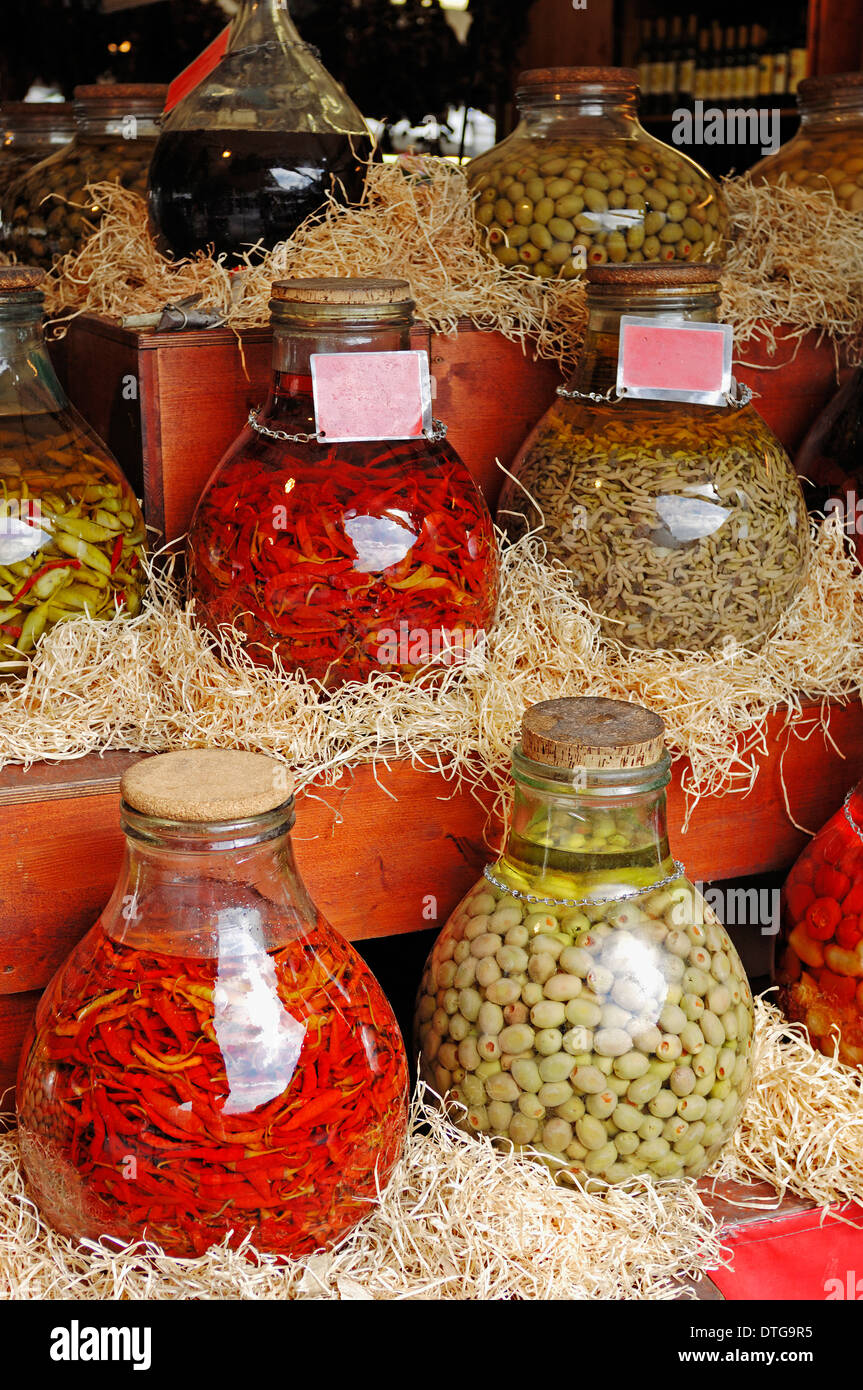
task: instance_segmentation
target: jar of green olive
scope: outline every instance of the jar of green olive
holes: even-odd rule
[[[754,1008],[743,966],[724,928],[671,855],[667,832],[665,791],[670,765],[659,716],[631,703],[584,697],[549,701],[527,709],[513,757],[514,803],[506,849],[457,907],[434,945],[420,987],[415,1018],[422,1076],[462,1128],[532,1152],[559,1171],[616,1182],[640,1175],[652,1178],[696,1177],[710,1166],[739,1120],[750,1084]]]
[[[842,207],[857,212],[863,211],[863,72],[854,72],[806,79],[798,86],[797,99],[800,112],[800,125],[796,134],[773,154],[761,160],[752,170],[753,177],[775,184],[783,174],[790,185],[833,194]]]
[[[115,182],[145,197],[148,171],[158,133],[157,121],[162,111],[167,88],[156,84],[78,86],[74,93],[75,134],[69,143],[16,179],[4,193],[0,218],[0,245],[31,265],[50,266],[56,256],[78,249],[97,226],[101,210],[87,195],[87,185],[102,182]]]
[[[494,148],[470,162],[467,176],[476,195],[476,214],[495,256],[505,265],[526,267],[541,277],[575,278],[589,265],[662,261],[708,261],[720,258],[727,217],[720,188],[707,173],[687,157],[648,134],[638,121],[636,70],[586,67],[530,70],[520,75],[515,96],[521,119],[514,132]]]
[[[696,651],[762,644],[796,597],[806,577],[810,551],[809,521],[797,473],[779,441],[743,395],[712,404],[616,395],[621,315],[636,315],[660,324],[716,323],[720,299],[719,266],[603,266],[587,271],[588,326],[584,346],[574,375],[521,447],[499,497],[497,520],[514,540],[533,530],[573,574],[581,594],[597,614],[606,636],[632,648]]]

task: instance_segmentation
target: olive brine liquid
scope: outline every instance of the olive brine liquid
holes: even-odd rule
[[[325,203],[329,194],[351,201],[359,198],[363,189],[365,163],[371,152],[371,142],[363,137],[328,133],[300,132],[277,133],[235,130],[190,130],[162,134],[150,168],[149,197],[151,227],[161,251],[184,257],[213,244],[216,251],[238,258],[258,241],[268,248],[290,236],[297,226]]]

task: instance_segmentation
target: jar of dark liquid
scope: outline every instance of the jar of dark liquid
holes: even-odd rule
[[[365,162],[373,148],[363,116],[299,36],[288,14],[287,0],[244,0],[231,26],[227,49],[217,67],[166,116],[150,172],[149,196],[152,233],[163,251],[185,256],[210,245],[236,259],[259,242],[266,249],[289,236],[309,214],[322,206],[330,193],[351,200],[362,194]]]

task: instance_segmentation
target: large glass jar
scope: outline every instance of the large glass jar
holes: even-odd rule
[[[844,803],[806,847],[791,870],[782,891],[782,932],[776,947],[776,973],[780,1003],[789,1018],[806,1026],[813,1046],[832,1057],[838,1041],[839,1058],[847,1064],[863,1068],[863,829],[863,783],[850,790]]]
[[[2,243],[28,263],[49,266],[56,256],[78,249],[98,225],[101,210],[86,198],[86,185],[103,181],[114,182],[145,196],[147,172],[158,132],[157,122],[162,109],[167,89],[159,84],[78,86],[74,91],[76,129],[72,141],[10,184],[2,203]]]
[[[751,1079],[752,999],[742,964],[726,932],[669,852],[664,791],[670,776],[661,718],[633,704],[592,698],[554,700],[528,708],[512,761],[516,792],[505,852],[460,903],[435,942],[420,987],[416,1014],[422,1078],[441,1096],[462,1128],[533,1150],[556,1166],[616,1182],[641,1174],[658,1178],[697,1176],[708,1167],[739,1120]]]
[[[243,0],[231,26],[226,53],[216,67],[165,118],[150,176],[151,227],[163,251],[187,256],[210,245],[236,259],[260,242],[265,249],[288,237],[308,215],[324,205],[329,194],[352,201],[360,196],[372,143],[365,120],[338,83],[326,72],[314,50],[302,42],[288,12],[287,0]]]
[[[71,104],[63,102],[25,102],[3,102],[0,118],[2,125],[2,146],[0,150],[0,201],[12,182],[31,167],[67,144],[74,134],[74,123]]]
[[[412,675],[433,662],[452,664],[480,645],[495,610],[498,590],[498,558],[491,517],[478,486],[454,450],[442,439],[424,437],[393,441],[325,444],[316,440],[310,360],[311,354],[408,350],[413,305],[407,281],[327,279],[284,281],[273,286],[274,378],[266,404],[229,449],[204,490],[191,524],[188,546],[189,580],[197,615],[213,632],[230,623],[245,637],[249,655],[258,662],[302,670],[330,687],[383,670]]]
[[[586,67],[530,70],[520,75],[516,96],[521,119],[514,132],[492,150],[469,162],[468,179],[477,196],[476,213],[496,257],[505,265],[523,265],[539,276],[573,278],[587,266],[609,262],[682,261],[704,262],[721,258],[727,214],[719,185],[694,161],[648,134],[638,121],[636,70]]]
[[[123,777],[121,815],[126,841],[125,858],[113,895],[98,921],[58,971],[43,997],[22,1054],[18,1088],[19,1142],[29,1190],[52,1225],[72,1238],[155,1241],[169,1255],[196,1255],[227,1238],[235,1246],[248,1236],[259,1250],[294,1256],[330,1243],[364,1216],[401,1153],[407,1124],[407,1066],[398,1026],[381,988],[358,954],[318,913],[297,873],[289,834],[294,818],[290,779],[280,765],[257,754],[212,749],[168,754],[136,764]]]
[[[863,72],[807,78],[799,84],[797,99],[800,112],[800,127],[794,136],[774,153],[759,161],[752,169],[752,177],[774,183],[785,173],[789,184],[817,191],[832,192],[841,206],[853,211],[863,211]]]
[[[106,620],[122,610],[134,616],[142,603],[145,526],[139,505],[112,454],[69,403],[55,374],[42,337],[43,270],[17,266],[0,269],[0,675],[24,671],[37,639],[57,623],[83,614]]]
[[[601,616],[606,634],[633,648],[707,650],[731,639],[750,646],[765,638],[795,597],[807,571],[810,531],[799,482],[783,447],[751,405],[740,408],[640,399],[606,399],[615,392],[621,314],[634,314],[666,321],[716,322],[720,291],[717,268],[677,265],[673,267],[604,267],[588,271],[588,330],[575,377],[526,440],[498,499],[498,520],[514,538],[537,527],[551,554],[572,570],[584,597]]]

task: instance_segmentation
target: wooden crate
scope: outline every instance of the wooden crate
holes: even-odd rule
[[[216,464],[246,422],[249,410],[263,403],[271,380],[271,330],[247,330],[240,335],[225,329],[173,333],[127,330],[106,318],[86,314],[72,320],[65,344],[65,382],[72,401],[115,453],[145,503],[146,521],[168,540],[186,532],[197,500]],[[552,401],[561,376],[555,363],[535,360],[500,334],[479,332],[465,319],[456,334],[442,335],[417,326],[412,334],[413,346],[428,350],[435,388],[434,413],[448,425],[450,439],[494,507],[503,477],[494,459],[508,467],[524,438]]]
[[[488,819],[493,800],[491,793],[478,800],[467,790],[456,791],[440,774],[394,759],[387,768],[358,767],[329,788],[314,787],[298,797],[294,842],[300,870],[323,913],[351,940],[391,936],[441,925],[490,857],[484,835],[493,841],[500,827]],[[0,903],[0,1091],[11,1083],[21,1038],[43,987],[74,944],[95,920],[110,893],[121,861],[122,841],[118,818],[118,791],[121,772],[139,755],[111,753],[58,765],[40,764],[26,771],[11,766],[0,774],[0,873],[4,889]],[[767,753],[751,794],[702,798],[683,832],[686,807],[678,764],[669,791],[669,825],[673,848],[693,879],[722,881],[786,868],[803,847],[807,836],[793,825],[784,811],[783,778],[794,820],[814,832],[839,805],[847,788],[863,774],[863,712],[858,705],[831,709],[829,743],[816,731],[814,706],[792,733],[778,716],[771,724]]]

